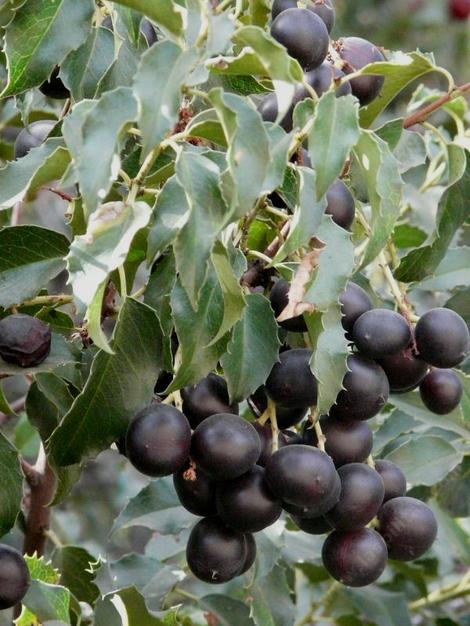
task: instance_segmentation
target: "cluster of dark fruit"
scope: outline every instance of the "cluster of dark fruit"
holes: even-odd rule
[[[0,544],[0,610],[10,609],[22,601],[28,589],[30,582],[30,577],[27,565],[22,555],[16,550],[4,544]]]
[[[0,320],[0,357],[5,361],[21,367],[27,368],[39,365],[49,354],[51,346],[51,331],[48,325],[39,319],[28,315],[20,314],[12,314]]]

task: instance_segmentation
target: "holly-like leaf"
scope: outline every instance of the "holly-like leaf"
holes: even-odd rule
[[[378,587],[374,587],[373,592],[353,589],[346,589],[344,593],[351,601],[358,613],[368,621],[370,621],[378,626],[394,626],[399,623],[402,626],[411,626],[412,622],[409,614],[405,595],[401,593],[391,592]]]
[[[100,351],[94,359],[89,377],[82,391],[76,398],[71,408],[53,434],[49,442],[50,454],[57,465],[71,465],[80,461],[84,456],[96,454],[117,439],[124,433],[131,418],[151,401],[155,382],[162,364],[162,334],[155,312],[148,306],[128,297],[121,308],[112,346],[113,355]]]
[[[131,89],[126,87],[119,87],[114,90],[106,93],[97,101],[86,100],[77,104],[63,122],[63,136],[72,155],[74,166],[86,208],[89,214],[93,212],[106,196],[119,171],[120,161],[118,154],[119,136],[125,125],[135,120],[138,114],[137,101]]]
[[[58,232],[37,226],[31,225],[20,225],[12,227],[6,227],[0,230],[0,306],[7,308],[13,305],[17,305],[28,299],[33,298],[47,283],[64,269],[65,265],[64,258],[68,251],[69,243],[66,237]]]
[[[119,267],[124,262],[135,234],[147,225],[151,214],[150,207],[144,202],[138,201],[131,205],[121,202],[114,202],[101,205],[98,210],[93,213],[88,223],[86,234],[75,238],[70,247],[70,251],[66,259],[69,278],[77,303],[82,311],[92,303],[97,291],[111,272]]]
[[[92,572],[91,564],[96,563],[96,558],[83,548],[78,546],[62,546],[54,551],[52,559],[52,563],[60,572],[60,584],[69,590],[79,602],[87,602],[92,607],[99,594],[99,590],[94,581],[96,574]]]
[[[470,183],[470,158],[467,158],[467,165],[466,170],[462,178],[448,189],[443,195],[439,204],[436,230],[433,235],[430,243],[412,251],[402,259],[395,273],[397,279],[404,282],[420,281],[432,274],[444,257],[449,245],[460,226],[467,220],[470,213],[470,206],[468,200],[468,190]]]
[[[60,65],[69,52],[80,46],[89,32],[94,9],[93,0],[85,0],[78,2],[74,0],[58,0],[54,2],[47,0],[36,0],[32,2],[27,2],[16,11],[13,21],[9,24],[6,31],[5,46],[9,75],[8,83],[2,93],[2,97],[10,96],[21,93],[44,82],[51,74],[56,65]]]
[[[392,232],[399,214],[401,204],[403,183],[398,168],[398,162],[391,152],[388,144],[369,131],[363,130],[354,151],[357,163],[362,173],[366,186],[372,211],[371,233],[367,247],[360,267],[364,267],[374,260],[383,248]]]
[[[242,318],[233,328],[231,339],[227,346],[227,350],[221,360],[228,386],[231,401],[241,401],[247,397],[265,382],[274,364],[278,359],[279,341],[277,337],[277,326],[274,315],[268,300],[260,294],[248,294],[246,298],[246,306]]]
[[[21,470],[18,452],[0,432],[0,473],[2,477],[2,488],[0,491],[0,536],[6,534],[14,525],[21,506],[23,483],[23,476]]]
[[[234,624],[242,624],[245,626],[256,626],[251,618],[249,609],[245,603],[226,595],[218,594],[211,594],[201,597],[200,602],[201,606],[216,617],[220,626],[231,626]]]
[[[329,91],[320,98],[315,109],[313,126],[308,139],[309,155],[316,172],[316,199],[322,198],[336,179],[341,173],[351,150],[359,139],[359,125],[358,121],[359,109],[357,101],[353,96],[348,95],[338,99],[333,91]]]
[[[140,12],[144,14],[161,26],[170,33],[174,35],[180,35],[183,28],[183,10],[181,6],[172,0],[115,0],[115,2]]]
[[[451,290],[457,287],[463,287],[470,284],[470,247],[463,246],[458,248],[449,248],[444,258],[435,270],[433,276],[419,283],[415,284],[415,288],[422,290],[433,291],[442,291]]]

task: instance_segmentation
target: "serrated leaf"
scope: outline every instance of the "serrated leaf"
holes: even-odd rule
[[[309,155],[316,172],[316,199],[322,198],[336,179],[341,173],[351,150],[358,140],[360,131],[358,122],[359,110],[357,101],[351,94],[337,99],[335,91],[329,91],[320,98],[315,109],[313,126],[308,139],[308,145]]]
[[[251,614],[254,619],[257,626],[282,626],[291,623],[294,610],[294,604],[292,600],[290,590],[287,582],[286,571],[281,565],[276,565],[267,576],[257,581],[250,591],[253,601]],[[268,622],[263,620],[268,616]]]
[[[365,181],[372,210],[371,229],[371,235],[360,267],[366,267],[382,250],[392,232],[399,214],[402,196],[403,183],[398,168],[398,164],[387,143],[375,136],[369,131],[363,131],[354,150],[356,161],[360,168]]]
[[[37,226],[31,225],[21,225],[12,227],[6,227],[0,230],[0,306],[7,308],[34,297],[47,283],[64,269],[65,265],[64,258],[68,251],[69,242],[65,236],[58,232]]]
[[[344,592],[351,600],[354,606],[361,616],[367,620],[372,622],[378,626],[396,626],[398,623],[401,626],[411,626],[412,622],[408,610],[406,596],[401,593],[392,592],[375,586],[372,591],[350,589],[346,589]]]
[[[250,612],[246,604],[227,595],[217,594],[204,595],[200,600],[201,606],[215,616],[218,620],[220,626],[232,626],[235,624],[243,624],[243,626],[256,626],[250,616]]]
[[[14,526],[17,516],[20,511],[23,492],[23,479],[18,452],[0,432],[0,473],[2,477],[2,488],[0,491],[0,536],[4,535]]]
[[[274,315],[268,300],[260,294],[248,294],[246,298],[246,307],[242,318],[233,328],[231,339],[227,346],[227,351],[222,357],[221,361],[228,387],[231,402],[245,399],[260,386],[265,382],[274,364],[278,359],[278,352],[280,344],[277,335],[277,326]]]
[[[93,99],[96,95],[97,85],[115,59],[114,36],[109,29],[102,27],[92,29],[84,43],[74,51],[70,53],[62,65],[60,73],[62,79],[71,92],[73,99],[77,102],[85,98]]]
[[[120,165],[120,160],[118,154],[119,135],[125,125],[135,120],[138,114],[137,101],[131,89],[126,87],[119,87],[114,90],[106,93],[97,101],[83,101],[77,104],[69,115],[65,117],[63,124],[63,136],[73,158],[73,162],[84,201],[88,214],[92,213],[106,196],[111,186],[113,179],[117,176]]]
[[[183,27],[183,18],[184,14],[181,6],[171,0],[113,0],[117,3],[128,7],[144,14],[161,26],[166,30],[175,35],[181,34]]]
[[[100,350],[94,359],[88,379],[82,391],[76,398],[71,408],[49,440],[49,451],[56,465],[71,465],[78,462],[85,456],[94,455],[123,435],[130,419],[151,401],[155,383],[162,365],[162,333],[155,313],[150,307],[128,297],[121,308],[112,344],[113,356]]]
[[[58,0],[54,2],[47,0],[28,1],[16,11],[13,21],[7,27],[5,45],[9,75],[8,83],[0,97],[15,95],[41,84],[49,77],[56,65],[60,65],[69,52],[80,46],[90,30],[94,7],[92,0],[83,0],[79,2],[72,0]],[[66,22],[68,28],[63,28]]]
[[[91,570],[91,564],[96,562],[96,558],[83,548],[78,546],[64,546],[55,550],[53,554],[52,561],[53,565],[60,571],[60,584],[69,590],[79,602],[87,602],[92,607],[99,594],[99,590],[94,581],[96,575]]]
[[[433,276],[415,285],[415,287],[421,290],[432,291],[444,291],[451,290],[457,287],[463,287],[470,284],[470,247],[452,248],[448,249],[444,258],[435,270]]]
[[[71,624],[69,615],[70,603],[70,591],[64,587],[59,585],[55,585],[32,579],[28,591],[22,602],[24,607],[22,614],[15,623],[18,626],[31,626],[31,616],[37,619],[37,623],[41,623],[56,620],[63,624]]]
[[[120,202],[104,203],[92,215],[89,220],[86,234],[75,238],[70,246],[70,251],[66,258],[69,277],[77,304],[81,310],[91,305],[98,289],[103,283],[111,272],[119,267],[125,260],[135,234],[147,225],[151,214],[151,209],[145,202],[138,201],[131,205]]]
[[[470,184],[470,160],[468,157],[466,170],[462,178],[448,189],[443,195],[439,204],[437,219],[437,226],[430,243],[412,251],[402,259],[395,273],[397,279],[404,282],[420,281],[432,274],[444,257],[451,241],[457,231],[470,215],[470,206],[468,202],[468,191]]]
[[[167,133],[173,129],[177,122],[181,101],[181,91],[192,70],[199,60],[197,48],[190,48],[185,50],[175,43],[165,40],[152,46],[142,57],[134,82],[134,89],[140,103],[139,112],[139,127],[143,135],[142,159],[164,139]]]
[[[440,482],[436,487],[434,491],[434,495],[440,507],[453,517],[470,517],[470,457],[466,456],[461,463]]]

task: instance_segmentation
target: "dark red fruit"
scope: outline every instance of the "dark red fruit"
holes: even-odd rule
[[[449,10],[451,17],[457,20],[462,21],[467,19],[470,15],[470,0],[449,0]]]
[[[281,503],[272,492],[265,479],[265,470],[259,466],[255,466],[252,470],[233,480],[219,484],[217,491],[217,510],[221,519],[229,526],[240,532],[257,532],[273,524],[279,517],[282,511]]]
[[[284,11],[275,18],[271,26],[271,36],[284,46],[285,46],[290,56],[297,59],[302,66],[308,69],[313,69],[323,62],[328,52],[329,40],[327,27],[321,18],[313,12],[306,9],[291,8]]]
[[[339,40],[336,44],[337,50],[344,62],[342,70],[347,74],[353,73],[361,69],[365,66],[371,63],[387,61],[382,53],[374,44],[364,39],[356,37],[348,37]],[[368,76],[361,76],[350,80],[352,92],[358,99],[362,107],[376,99],[382,88],[384,81],[384,77],[377,75],[372,75]]]
[[[54,120],[42,120],[31,123],[21,130],[16,139],[14,149],[14,153],[15,159],[21,158],[28,154],[31,149],[40,146],[47,138],[56,123]]]
[[[358,463],[352,463],[341,467],[337,470],[341,480],[341,492],[339,500],[336,504],[326,515],[328,522],[335,528],[339,530],[356,530],[368,524],[377,514],[383,502],[384,496],[384,486],[381,476],[373,469],[366,464]]]
[[[346,336],[351,340],[351,333],[355,322],[362,314],[371,309],[373,306],[372,302],[366,291],[356,284],[350,281],[340,298],[341,308],[343,316],[342,319],[342,325],[346,331]]]
[[[312,0],[305,8],[317,14],[323,21],[329,33],[332,29],[335,21],[335,12],[331,0]],[[282,12],[288,9],[297,8],[297,0],[274,0],[272,7],[272,18],[274,19]]]
[[[281,278],[272,287],[269,299],[276,318],[281,314],[288,304],[288,294],[291,286],[289,282]],[[279,322],[280,326],[291,332],[306,332],[308,329],[302,314],[295,317]]]
[[[43,83],[39,88],[42,93],[46,96],[53,99],[65,99],[70,97],[70,92],[59,77],[60,68],[56,67],[53,71],[49,79]]]
[[[346,185],[341,180],[337,180],[330,188],[327,193],[327,205],[325,213],[331,215],[334,222],[338,225],[346,230],[350,230],[354,221],[355,213],[355,204],[353,196]]]
[[[450,309],[442,308],[434,308],[423,315],[416,325],[415,334],[417,349],[420,357],[429,364],[441,368],[450,368],[462,363],[470,348],[470,335],[466,324],[462,317]]]
[[[346,373],[342,383],[344,388],[339,394],[335,404],[330,411],[330,417],[348,420],[366,420],[377,414],[383,407],[388,399],[389,387],[387,378],[382,368],[372,360],[359,354],[355,354],[348,357],[347,364],[350,371]]]
[[[227,582],[242,572],[247,559],[247,543],[244,535],[228,527],[217,517],[211,517],[200,520],[191,531],[187,544],[186,551],[187,562],[190,569],[195,576],[205,582],[215,584]]]
[[[186,387],[180,391],[183,402],[182,409],[188,420],[193,430],[205,419],[215,414],[225,413],[238,414],[238,403],[230,403],[226,381],[221,376],[211,373],[195,385]]]
[[[50,351],[52,334],[49,326],[37,318],[28,315],[20,314],[12,314],[0,320],[0,355],[4,361],[11,363],[24,368],[37,366],[47,357]]]
[[[266,390],[271,399],[278,404],[291,408],[300,408],[315,405],[317,400],[317,382],[311,371],[310,362],[312,351],[308,349],[291,349],[280,354],[280,361],[275,364],[265,384]]]
[[[379,359],[398,352],[405,349],[409,344],[411,340],[411,332],[409,324],[403,316],[396,312],[389,309],[385,309],[377,308],[363,313],[355,322],[352,333],[353,340],[360,352],[372,358]]]
[[[385,502],[393,498],[401,497],[405,495],[407,487],[405,476],[399,467],[393,462],[386,460],[375,460],[375,470],[381,477],[383,481],[385,490],[384,497],[384,502]]]
[[[23,557],[18,551],[11,547],[4,544],[0,544],[0,610],[9,609],[20,603],[24,597],[28,589],[30,582],[29,570]]]
[[[195,515],[204,516],[214,515],[217,511],[216,502],[216,487],[214,482],[199,468],[195,469],[188,463],[173,475],[173,479],[175,490],[183,507]]]
[[[126,449],[127,457],[134,467],[144,474],[155,477],[169,475],[177,471],[184,466],[188,459],[191,441],[191,430],[187,419],[179,410],[172,406],[160,404],[154,404],[141,411],[130,424],[126,436]]]
[[[249,533],[245,533],[246,548],[247,552],[246,558],[241,570],[237,575],[241,575],[248,571],[253,565],[256,559],[257,549],[256,542],[254,536]]]
[[[334,464],[327,454],[313,447],[304,445],[292,445],[280,449],[271,456],[266,466],[266,478],[274,494],[282,501],[312,511],[316,511],[317,516],[323,515],[327,511],[338,501],[340,489],[340,480]]]
[[[416,388],[424,378],[428,370],[428,365],[423,361],[415,356],[412,349],[408,348],[397,353],[378,360],[378,362],[385,372],[390,386],[391,393],[402,393],[410,391]]]
[[[219,480],[227,480],[236,478],[253,468],[261,452],[261,445],[259,436],[254,427],[248,422],[242,418],[231,414],[218,414],[205,419],[196,429],[193,434],[191,448],[191,455],[196,465],[201,467],[209,476]]]
[[[361,463],[366,460],[371,452],[373,444],[373,435],[372,431],[366,422],[353,420],[346,421],[331,417],[322,417],[320,423],[323,433],[326,437],[325,450],[332,459],[336,467],[351,463]],[[304,436],[305,443],[312,445],[317,445],[317,437],[314,428],[310,428],[305,431]]]
[[[389,558],[406,561],[415,560],[424,554],[432,546],[437,534],[437,523],[433,512],[426,504],[414,498],[406,497],[397,497],[386,502],[381,509],[378,516],[380,533],[384,539],[388,549]]]
[[[340,70],[327,61],[325,61],[317,68],[305,73],[305,80],[315,91],[318,97],[320,97],[330,89],[335,81],[345,76],[344,72]],[[335,89],[336,97],[340,97],[351,93],[351,87],[348,81]]]
[[[426,407],[434,413],[441,415],[448,414],[458,406],[463,394],[463,386],[460,380],[454,371],[450,369],[433,369],[423,380],[420,385],[420,392],[421,398]]]
[[[322,557],[324,565],[331,576],[346,586],[355,587],[367,586],[377,580],[384,571],[387,561],[387,547],[381,536],[372,529],[363,528],[355,531],[334,531],[327,538],[323,546]]]
[[[325,517],[309,518],[304,518],[293,515],[292,518],[294,522],[299,528],[301,530],[309,534],[315,535],[319,535],[327,533],[331,531],[332,527],[326,519]]]
[[[272,429],[270,424],[261,425],[257,423],[252,424],[260,437],[261,447],[261,452],[256,464],[264,468],[273,451],[272,438]],[[278,436],[278,449],[287,445],[284,435],[281,431]]]

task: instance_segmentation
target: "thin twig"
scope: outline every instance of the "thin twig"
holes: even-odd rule
[[[463,85],[456,87],[433,102],[404,119],[403,126],[406,129],[411,127],[424,121],[433,113],[454,98],[470,90],[470,82]]]

